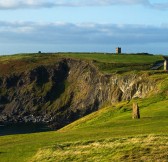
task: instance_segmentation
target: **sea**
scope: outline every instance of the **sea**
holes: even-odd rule
[[[19,134],[26,134],[31,133],[44,132],[54,130],[50,128],[47,124],[27,123],[11,123],[9,124],[0,124],[0,136],[10,135]]]

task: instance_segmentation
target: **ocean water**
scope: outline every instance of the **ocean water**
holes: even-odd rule
[[[6,125],[0,124],[0,136],[8,135],[19,134],[35,133],[40,132],[51,131],[52,129],[50,128],[45,124],[28,123],[16,123],[18,124],[14,123],[15,124],[10,123],[12,124],[4,124]]]

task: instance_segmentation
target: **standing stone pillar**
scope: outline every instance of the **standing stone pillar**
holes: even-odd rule
[[[166,59],[164,62],[164,70],[167,71],[168,69],[168,61]]]
[[[132,117],[134,119],[140,119],[140,113],[139,108],[137,103],[133,103]]]

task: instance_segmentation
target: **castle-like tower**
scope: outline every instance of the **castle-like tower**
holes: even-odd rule
[[[121,47],[117,47],[116,50],[116,54],[121,54]]]

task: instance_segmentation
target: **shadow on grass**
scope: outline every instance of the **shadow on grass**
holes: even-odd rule
[[[0,152],[0,156],[2,154],[6,154],[6,152]]]

